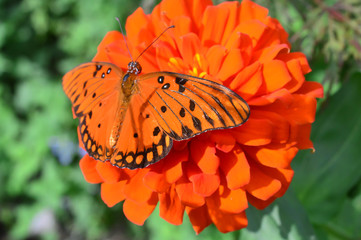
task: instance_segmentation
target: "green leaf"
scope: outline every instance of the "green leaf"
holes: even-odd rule
[[[293,163],[295,172],[294,185],[299,198],[307,210],[312,221],[321,224],[326,222],[334,216],[339,210],[339,205],[343,203],[348,193],[357,183],[361,178],[361,148],[355,146],[360,146],[361,138],[361,109],[360,105],[361,101],[361,73],[357,73],[352,76],[349,82],[345,83],[339,92],[330,97],[325,109],[321,110],[317,115],[311,138],[313,140],[316,151],[314,154],[305,151],[298,155]]]
[[[249,223],[246,229],[241,230],[241,236],[240,240],[259,240],[263,239],[267,240],[270,239],[274,240],[289,239],[299,240],[308,239],[315,239],[315,234],[304,209],[296,197],[292,189],[289,189],[285,195],[281,198],[276,200],[273,204],[262,211],[251,207],[246,211]]]

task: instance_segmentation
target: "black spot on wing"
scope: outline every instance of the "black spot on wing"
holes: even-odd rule
[[[195,102],[192,100],[190,100],[189,110],[190,109],[192,111],[194,111],[195,107]]]
[[[169,85],[171,84],[167,83],[163,85],[162,88],[163,89],[167,89],[171,86]]]
[[[197,129],[198,131],[202,131],[202,126],[201,122],[198,118],[193,116],[192,118],[193,122],[193,124],[196,130]]]
[[[153,136],[157,136],[160,132],[160,128],[158,126],[156,127],[155,127],[153,132]]]
[[[204,117],[214,128],[214,120],[211,118],[204,112]]]
[[[193,131],[186,126],[182,126],[182,134],[184,138],[188,138],[192,136],[193,135]]]
[[[185,109],[182,107],[179,113],[179,114],[181,117],[185,117]]]
[[[162,83],[160,84],[164,83],[164,76],[159,76],[158,79],[158,83]]]
[[[176,81],[175,82],[180,85],[184,85],[188,80],[183,78],[177,77],[176,76]]]

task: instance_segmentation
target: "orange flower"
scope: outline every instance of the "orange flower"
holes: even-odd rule
[[[160,216],[167,221],[177,225],[182,223],[185,210],[197,234],[212,223],[222,232],[234,231],[248,226],[245,211],[250,204],[261,210],[284,194],[292,180],[293,174],[290,164],[299,149],[314,148],[310,139],[311,124],[314,120],[316,108],[316,98],[323,95],[322,85],[314,82],[306,82],[304,76],[310,69],[305,56],[300,52],[291,53],[287,34],[277,20],[268,16],[268,10],[248,0],[241,2],[225,2],[213,7],[212,0],[164,0],[156,6],[151,14],[146,15],[140,7],[126,21],[127,40],[132,55],[136,56],[168,26],[175,25],[175,29],[170,30],[139,58],[144,73],[160,71],[169,71],[194,75],[222,83],[243,97],[251,107],[250,119],[241,127],[204,133],[187,141],[176,142],[169,155],[157,163],[143,169],[133,170],[116,168],[107,162],[96,161],[87,155],[80,161],[80,166],[86,180],[91,183],[101,183],[101,195],[104,202],[110,207],[124,200],[123,210],[126,217],[135,224],[142,225],[159,202]],[[108,33],[98,47],[98,52],[93,61],[112,62],[125,70],[130,59],[121,34],[115,31]]]

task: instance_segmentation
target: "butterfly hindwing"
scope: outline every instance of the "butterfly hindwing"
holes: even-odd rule
[[[157,121],[153,118],[152,114],[147,107],[148,104],[143,101],[139,94],[135,94],[132,98],[129,105],[119,133],[119,137],[115,149],[114,155],[111,160],[112,164],[122,168],[124,167],[132,169],[137,168],[143,168],[158,161],[166,156],[172,148],[173,142],[171,138],[159,127]]]
[[[244,123],[248,119],[250,110],[248,104],[238,95],[231,90],[218,83],[204,79],[186,75],[168,72],[160,72],[156,73],[146,74],[139,77],[140,94],[142,95],[144,101],[148,102],[150,110],[161,128],[171,137],[175,140],[184,140],[206,131],[210,130],[230,128],[238,126]]]

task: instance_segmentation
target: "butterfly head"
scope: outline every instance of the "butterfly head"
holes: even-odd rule
[[[133,74],[137,75],[141,73],[142,69],[140,64],[138,63],[140,62],[135,61],[131,61],[130,63],[129,61],[127,73]]]

